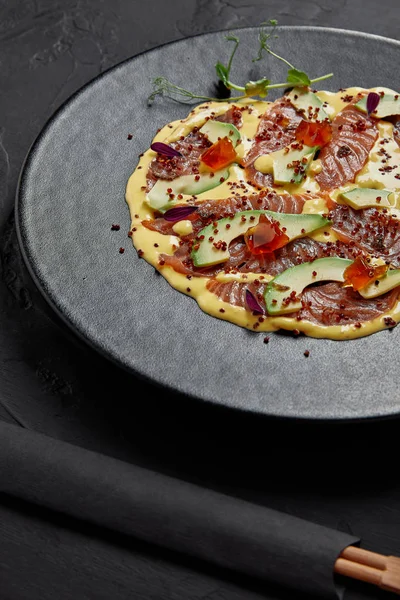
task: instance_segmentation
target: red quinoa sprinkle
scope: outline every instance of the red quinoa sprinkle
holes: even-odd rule
[[[113,231],[119,231],[120,229],[120,225],[116,224],[112,224],[111,229]]]
[[[122,254],[125,252],[125,249],[122,247],[119,248],[119,253]]]
[[[396,326],[396,322],[390,317],[385,317],[384,319],[384,323],[387,327],[392,328]]]
[[[305,350],[304,352],[304,356],[307,357],[311,356],[310,355],[310,351],[309,350]]]

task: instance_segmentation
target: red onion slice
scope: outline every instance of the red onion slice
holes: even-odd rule
[[[185,219],[199,208],[196,206],[191,206],[180,206],[174,207],[166,211],[163,216],[165,220],[172,222],[179,221]]]
[[[246,289],[246,301],[248,308],[257,314],[264,314],[264,310],[263,309],[260,305],[255,297],[250,290]]]
[[[175,157],[182,156],[182,154],[178,151],[172,147],[167,144],[159,142],[155,142],[157,143],[153,143],[150,147],[151,149],[159,154],[161,154],[170,158]]]
[[[375,111],[379,103],[380,99],[380,95],[374,92],[370,92],[368,95],[366,103],[367,112],[368,116]]]

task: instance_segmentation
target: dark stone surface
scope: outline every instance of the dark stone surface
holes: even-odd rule
[[[266,18],[277,18],[281,24],[308,24],[359,30],[396,38],[398,31],[398,0],[278,1],[237,1],[192,0],[140,2],[136,0],[0,0],[0,418],[68,441],[262,503],[332,527],[348,528],[363,539],[364,547],[388,554],[400,554],[400,484],[398,478],[398,419],[341,426],[271,421],[204,406],[165,392],[123,372],[80,343],[57,320],[33,285],[21,260],[15,234],[13,204],[19,172],[30,145],[54,110],[84,83],[125,58],[168,41],[203,32],[257,24]],[[119,539],[4,499],[0,509],[3,525],[0,543],[0,584],[4,600],[47,598],[206,598],[210,599],[280,597],[281,591],[249,590],[248,583],[201,572],[145,550],[129,548]],[[379,598],[385,596],[365,586],[352,585],[351,598]],[[114,585],[104,583],[107,565]],[[51,576],[56,561],[58,577]],[[355,80],[362,81],[362,74],[355,73]]]

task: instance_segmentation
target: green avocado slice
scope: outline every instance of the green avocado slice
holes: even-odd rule
[[[225,168],[213,173],[204,173],[197,175],[185,175],[178,177],[173,180],[169,180],[159,179],[148,193],[146,197],[148,203],[150,207],[161,212],[164,212],[173,205],[170,196],[172,193],[175,197],[179,194],[190,195],[197,195],[214,188],[221,184],[221,179],[226,180],[229,176],[229,168]],[[167,190],[173,190],[170,192]]]
[[[340,198],[344,200],[346,204],[357,210],[372,207],[391,207],[393,206],[389,199],[394,194],[389,190],[384,189],[380,190],[371,188],[352,188],[354,189],[340,193]]]
[[[285,234],[289,237],[289,241],[303,236],[331,223],[319,214],[291,214],[281,213],[265,210],[238,211],[233,218],[223,218],[207,226],[198,233],[197,239],[202,238],[194,247],[191,254],[193,262],[196,267],[208,266],[224,262],[229,259],[229,245],[232,240],[244,234],[249,228],[258,224],[261,215],[267,215],[277,222],[281,228],[286,227]]]
[[[307,171],[310,166],[316,152],[320,148],[317,146],[314,147],[304,146],[302,150],[291,150],[274,161],[273,168],[274,182],[277,184],[293,183],[297,184],[301,182],[306,175]],[[300,169],[297,173],[296,171],[296,164],[299,163]]]
[[[395,288],[396,287],[400,286],[400,269],[394,269],[392,270],[388,270],[386,274],[381,278],[369,284],[365,287],[357,291],[363,297],[367,299],[374,298],[379,296]]]
[[[398,115],[400,114],[400,95],[394,92],[385,92],[384,97],[382,95],[376,110],[372,114],[374,117],[381,118]],[[368,95],[364,95],[362,99],[358,101],[355,105],[358,109],[367,114],[367,109],[366,104]]]
[[[288,183],[299,184],[304,178],[316,152],[319,148],[318,146],[312,147],[304,145],[300,149],[289,146],[280,150],[273,152],[269,154],[263,155],[255,160],[254,167],[262,173],[273,173],[274,183],[278,185]]]
[[[234,148],[241,140],[241,135],[239,131],[233,124],[227,123],[209,119],[200,129],[200,132],[207,136],[210,142],[213,143],[217,142],[219,138],[220,139],[226,137],[232,141]]]
[[[269,282],[264,293],[264,297],[268,314],[272,315],[281,315],[298,311],[303,307],[299,297],[303,291],[305,287],[313,283],[323,281],[337,281],[344,282],[344,271],[354,261],[336,257],[320,258],[312,262],[308,262],[289,268]],[[292,293],[294,297],[293,301],[288,299]]]
[[[329,116],[325,111],[323,107],[323,103],[316,94],[304,88],[293,88],[287,96],[290,100],[291,104],[300,111],[304,111],[304,116],[307,120],[314,121],[322,121],[329,118]]]

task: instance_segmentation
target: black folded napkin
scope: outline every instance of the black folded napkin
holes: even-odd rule
[[[199,559],[258,578],[294,588],[299,591],[329,597],[335,596],[333,569],[335,561],[342,549],[359,541],[355,537],[285,514],[203,488],[41,435],[0,421],[0,492],[5,493],[48,508]]]

